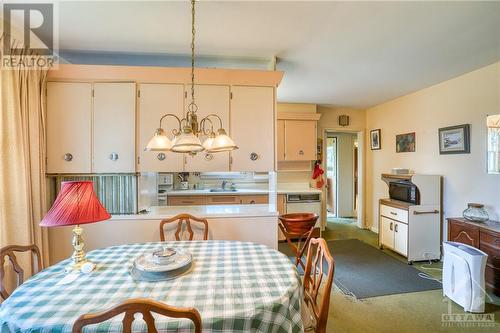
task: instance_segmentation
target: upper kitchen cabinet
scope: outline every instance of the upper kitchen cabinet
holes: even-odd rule
[[[184,113],[184,84],[139,84],[139,115],[138,119],[139,123],[138,157],[138,172],[176,172],[183,171],[184,158],[183,154],[170,152],[146,151],[144,149],[156,130],[160,125],[160,118],[165,114],[170,113],[182,118]],[[178,122],[170,116],[163,120],[162,127],[171,139],[173,129],[178,129]]]
[[[233,86],[232,88],[230,134],[239,149],[231,152],[231,171],[250,171],[263,172],[274,170],[274,140],[275,136],[274,127],[275,121],[274,110],[275,104],[274,91],[275,87]]]
[[[316,121],[298,120],[286,120],[284,123],[284,141],[284,152],[284,161],[308,161],[316,159],[317,132]]]
[[[286,161],[311,161],[317,159],[316,149],[317,143],[317,121],[321,115],[314,113],[310,113],[287,112],[285,113],[278,113],[277,128],[277,159],[279,162]]]
[[[47,82],[47,173],[91,173],[91,123],[92,101],[92,83],[63,82]]]
[[[93,172],[98,173],[119,173],[117,172],[130,173],[135,172],[135,118],[136,90],[135,83],[94,83],[93,131]]]
[[[223,85],[195,85],[195,101],[198,107],[197,115],[199,120],[210,114],[216,114],[221,118],[223,127],[228,131],[229,127],[230,87]],[[193,156],[186,154],[185,161],[185,171],[195,172],[200,171],[229,171],[229,152],[209,153],[205,152],[201,152]],[[214,117],[210,117],[215,132],[220,126],[220,122]],[[186,103],[189,103],[191,98],[188,93]],[[210,123],[207,122],[205,125],[210,129]],[[207,137],[201,136],[202,141]]]

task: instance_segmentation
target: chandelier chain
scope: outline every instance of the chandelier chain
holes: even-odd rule
[[[191,104],[195,104],[194,82],[194,78],[195,56],[195,31],[196,33],[195,26],[195,4],[196,0],[191,0],[191,4],[192,8],[191,12],[192,20],[192,30],[191,51]]]

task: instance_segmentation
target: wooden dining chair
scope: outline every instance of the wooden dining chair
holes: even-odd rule
[[[195,333],[201,333],[202,322],[201,317],[197,309],[193,308],[182,308],[170,306],[153,300],[141,298],[130,299],[108,310],[96,313],[86,314],[81,315],[75,322],[72,329],[72,333],[81,333],[83,328],[88,325],[97,324],[108,320],[116,316],[125,313],[124,317],[122,321],[123,328],[122,332],[127,333],[132,333],[132,326],[136,313],[142,313],[142,318],[146,324],[149,333],[157,333],[157,331],[152,313],[154,313],[169,317],[178,318],[185,318],[189,319],[194,323]]]
[[[164,225],[177,222],[177,228],[175,232],[175,238],[177,241],[181,240],[180,234],[181,234],[184,224],[186,225],[186,229],[189,235],[189,240],[193,240],[194,236],[193,229],[191,223],[194,222],[198,225],[203,225],[203,240],[208,240],[208,223],[207,219],[203,218],[199,218],[188,214],[180,214],[171,218],[162,220],[160,223],[160,237],[161,241],[166,241],[165,236]]]
[[[310,240],[307,254],[307,258],[303,284],[304,304],[306,307],[303,312],[304,315],[310,317],[304,319],[304,323],[310,323],[314,332],[319,333],[326,333],[326,328],[328,315],[331,289],[334,275],[335,263],[333,258],[328,248],[326,241],[322,238],[314,238]],[[321,291],[321,295],[319,298],[320,288],[323,284]],[[323,279],[326,270],[326,280]]]
[[[24,246],[20,245],[12,245],[4,247],[0,249],[0,296],[5,300],[10,296],[5,287],[4,281],[5,273],[5,258],[7,257],[11,263],[13,267],[13,269],[17,276],[17,281],[16,288],[24,282],[24,269],[20,266],[15,254],[16,253],[28,252],[29,251],[31,252],[31,256],[33,271],[32,273],[34,274],[38,272],[42,269],[42,261],[39,249],[35,244],[31,245]]]

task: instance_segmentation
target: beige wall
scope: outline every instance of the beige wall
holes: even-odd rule
[[[382,149],[377,151],[366,150],[366,173],[367,185],[366,204],[368,225],[377,225],[378,208],[377,199],[388,196],[387,185],[380,180],[380,174],[389,171],[394,167],[409,168],[417,173],[428,174],[436,174],[444,176],[444,217],[460,216],[468,202],[477,202],[486,204],[492,218],[500,218],[500,175],[487,175],[486,170],[486,115],[500,113],[500,62],[439,84],[369,109],[366,114],[366,124],[367,130],[366,141],[369,147],[369,129],[381,128]],[[439,155],[438,138],[438,128],[461,124],[471,124],[471,154]],[[416,153],[395,153],[395,134],[416,132]]]
[[[336,129],[358,131],[366,129],[366,114],[364,110],[355,109],[347,108],[342,108],[323,106],[318,106],[318,111],[321,115],[318,125],[319,137],[322,137],[322,134],[325,129]],[[338,117],[344,114],[350,116],[350,125],[345,127],[339,126],[338,121]]]

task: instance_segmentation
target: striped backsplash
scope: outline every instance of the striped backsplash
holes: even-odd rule
[[[59,192],[61,181],[90,180],[94,182],[94,189],[99,199],[111,215],[112,214],[135,214],[137,210],[137,178],[135,174],[114,174],[112,175],[80,175],[76,176],[68,175],[60,175],[49,177],[54,179],[54,183],[55,189],[53,197],[49,202],[54,202],[56,194]]]

